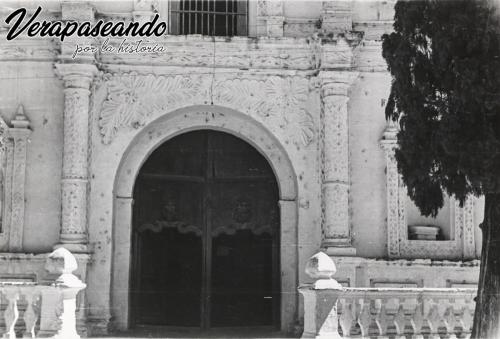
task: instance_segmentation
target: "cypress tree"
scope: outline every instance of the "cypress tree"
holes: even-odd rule
[[[480,273],[472,338],[500,338],[500,99],[500,25],[498,11],[490,0],[458,0],[452,1],[434,0],[400,1],[395,4],[394,33],[383,35],[383,54],[392,77],[391,91],[386,108],[386,118],[399,122],[398,147],[395,154],[398,166],[409,195],[425,216],[435,216],[443,205],[445,193],[454,196],[463,204],[468,195],[485,196],[485,217],[480,226],[483,234]]]

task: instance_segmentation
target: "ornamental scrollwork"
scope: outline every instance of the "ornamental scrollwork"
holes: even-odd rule
[[[115,136],[119,129],[126,126],[131,126],[137,128],[145,125],[148,117],[156,110],[163,110],[176,105],[180,103],[192,100],[198,93],[198,84],[189,77],[178,75],[172,77],[148,75],[142,76],[132,73],[117,75],[119,76],[104,75],[104,81],[107,86],[100,86],[96,95],[96,100],[103,100],[100,110],[99,121],[99,125],[104,144],[109,144]]]
[[[285,78],[275,76],[269,77],[265,80],[236,79],[218,82],[214,90],[215,94],[214,101],[222,105],[234,108],[250,115],[254,112],[262,117],[276,120],[278,125],[280,125],[287,129],[289,133],[299,139],[304,146],[308,145],[313,141],[315,132],[314,127],[314,121],[311,115],[306,109],[304,105],[308,97],[309,89],[309,82],[305,79]]]
[[[309,81],[304,78],[271,76],[253,79],[215,79],[213,84],[200,76],[186,75],[141,75],[133,73],[113,74],[105,74],[95,88],[93,95],[93,110],[99,118],[99,127],[104,145],[111,143],[119,130],[126,127],[139,128],[145,125],[155,117],[182,107],[211,103],[234,109],[253,117],[275,128],[282,128],[286,133],[307,147],[313,140],[315,133],[315,123],[306,106],[309,93]]]

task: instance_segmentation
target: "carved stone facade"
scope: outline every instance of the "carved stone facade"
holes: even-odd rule
[[[58,64],[57,69],[64,82],[64,93],[65,97],[64,106],[64,134],[62,184],[62,214],[60,244],[74,252],[87,252],[87,206],[89,139],[89,107],[90,85],[97,70],[94,65],[71,64]]]
[[[453,198],[449,197],[450,209],[449,223],[454,232],[451,240],[436,241],[432,240],[410,240],[406,215],[407,191],[397,170],[397,165],[394,153],[397,146],[397,124],[390,122],[384,134],[381,144],[386,153],[387,165],[386,175],[387,179],[387,241],[389,258],[419,258],[442,259],[454,259],[458,258],[469,259],[475,259],[474,224],[474,197],[468,198],[463,207]]]
[[[1,190],[0,194],[1,204],[0,211],[1,215],[0,236],[0,246],[4,251],[13,252],[23,252],[23,239],[25,216],[25,187],[26,157],[28,138],[31,132],[29,128],[30,123],[24,112],[23,105],[18,107],[15,117],[10,123],[12,127],[8,127],[4,121],[0,119],[0,127],[2,131],[3,144],[1,151]]]
[[[339,263],[339,282],[350,287],[413,284],[424,287],[438,280],[437,287],[477,283],[477,259],[482,199],[468,200],[463,208],[450,201],[451,241],[408,241],[406,197],[393,156],[396,129],[386,129],[384,110],[391,80],[381,55],[381,34],[391,30],[394,1],[256,1],[248,2],[248,37],[160,36],[147,39],[164,47],[162,53],[82,53],[72,58],[76,44],[102,46],[104,37],[59,41],[21,37],[9,42],[4,38],[8,27],[0,20],[0,108],[5,143],[1,165],[2,175],[0,249],[21,254],[0,253],[0,259],[9,263],[7,268],[0,267],[0,280],[43,280],[43,257],[55,247],[65,247],[76,253],[80,264],[78,275],[88,286],[80,301],[79,325],[93,334],[102,334],[111,329],[127,330],[129,323],[129,288],[132,244],[133,190],[140,168],[152,152],[163,143],[183,133],[203,129],[229,132],[253,146],[270,164],[279,187],[280,274],[281,304],[280,322],[283,332],[292,332],[302,325],[303,305],[296,288],[309,279],[303,271],[309,257],[321,248]],[[42,3],[44,19],[55,20],[147,22],[156,13],[168,23],[169,1],[140,1],[122,2],[63,1]],[[168,218],[148,227],[173,227],[193,233],[186,224]],[[244,213],[234,213],[235,227],[254,229]],[[124,39],[109,38],[108,44],[117,48]],[[14,113],[22,101],[28,117]],[[234,229],[224,229],[220,233],[231,233]],[[267,231],[256,227],[256,233]]]

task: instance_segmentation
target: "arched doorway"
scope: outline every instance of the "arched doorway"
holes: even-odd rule
[[[133,325],[159,325],[203,328],[250,326],[280,326],[280,219],[278,186],[272,170],[265,158],[249,144],[231,134],[210,130],[200,130],[181,134],[164,143],[151,154],[142,167],[137,177],[133,195],[131,294],[130,312]]]

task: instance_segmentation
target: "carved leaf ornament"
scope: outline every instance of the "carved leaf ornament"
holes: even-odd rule
[[[105,77],[106,88],[102,87],[98,90],[107,90],[107,94],[101,108],[99,123],[104,144],[109,144],[115,136],[119,129],[126,126],[137,128],[145,125],[149,116],[155,111],[159,110],[163,110],[180,102],[191,100],[196,95],[198,90],[197,85],[188,77],[178,75],[171,77],[156,76],[152,75],[142,76],[138,76],[132,73],[114,77],[107,75]]]
[[[98,112],[99,118],[99,126],[104,145],[111,143],[119,130],[125,127],[138,128],[144,126],[155,112],[167,112],[181,107],[203,103],[208,89],[203,86],[203,82],[186,75],[165,76],[151,75],[140,75],[133,73],[126,73],[117,75],[108,74],[104,75],[94,94],[94,110]],[[235,79],[216,81],[212,89],[212,97],[215,104],[229,107],[253,116],[270,125],[274,124],[286,130],[287,134],[295,138],[305,146],[309,145],[313,141],[315,133],[315,126],[313,118],[303,106],[307,100],[309,88],[307,79],[299,78],[271,76],[265,80],[245,79]]]

